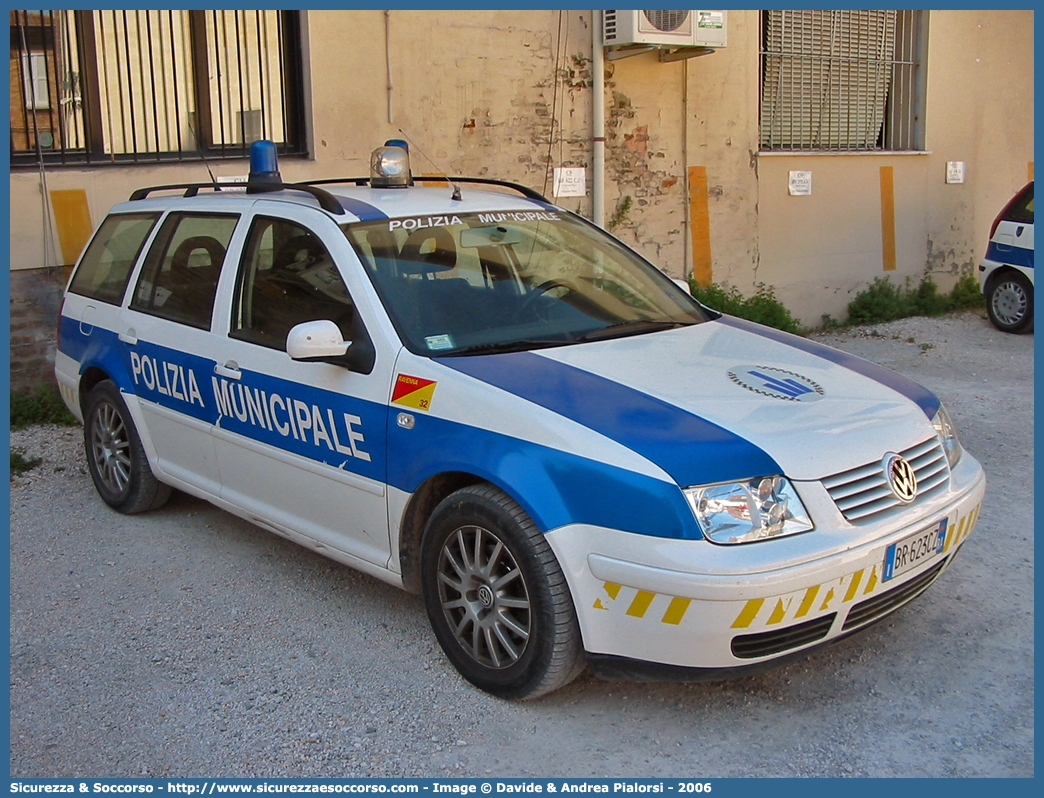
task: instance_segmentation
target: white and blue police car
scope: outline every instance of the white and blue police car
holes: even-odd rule
[[[979,267],[980,286],[986,299],[988,315],[994,326],[1003,331],[1013,333],[1030,332],[1033,328],[1034,278],[1034,183],[1032,180],[1008,202],[993,222],[986,254]]]
[[[423,595],[434,633],[451,662],[472,683],[499,696],[524,699],[564,686],[587,665],[601,676],[683,680],[726,677],[754,670],[871,625],[921,593],[948,567],[975,525],[984,491],[983,470],[962,447],[937,396],[904,376],[825,346],[708,310],[624,244],[525,187],[474,178],[411,178],[407,150],[391,143],[373,153],[370,178],[283,184],[269,141],[252,146],[252,175],[246,186],[184,185],[139,190],[104,219],[71,276],[61,311],[56,371],[64,399],[84,424],[89,470],[102,500],[125,514],[156,508],[176,487],[356,569]]]

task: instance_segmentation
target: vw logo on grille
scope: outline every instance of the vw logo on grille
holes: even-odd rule
[[[904,504],[910,504],[916,496],[917,490],[917,480],[915,472],[911,464],[898,454],[888,452],[883,461],[884,473],[890,487],[896,497]]]

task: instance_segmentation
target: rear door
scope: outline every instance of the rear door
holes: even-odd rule
[[[211,431],[216,408],[210,384],[214,366],[212,325],[217,287],[229,253],[236,245],[240,213],[217,209],[207,212],[180,210],[167,213],[142,264],[127,308],[121,314],[117,329],[119,344],[148,435],[155,450],[154,470],[178,484],[216,497],[220,491],[220,476]]]

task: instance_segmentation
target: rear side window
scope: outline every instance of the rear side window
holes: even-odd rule
[[[176,213],[168,216],[146,258],[131,303],[133,309],[204,329],[209,329],[219,276],[226,252],[239,217],[228,214],[198,214]]]
[[[158,213],[143,214],[120,214],[107,217],[92,240],[82,259],[69,287],[70,292],[113,304],[121,304],[131,271],[145,242],[159,217]]]
[[[1034,187],[1031,183],[1012,204],[1005,215],[1004,219],[1015,223],[1030,224],[1034,224]]]

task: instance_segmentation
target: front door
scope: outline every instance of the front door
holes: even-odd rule
[[[300,322],[326,319],[336,322],[347,340],[358,323],[356,307],[327,245],[313,228],[319,226],[328,236],[341,235],[334,224],[304,210],[283,205],[275,216],[255,215],[250,224],[230,303],[227,337],[221,339],[211,386],[218,408],[215,437],[222,480],[222,499],[245,510],[253,521],[340,559],[337,552],[386,568],[390,553],[386,501],[386,423],[390,364],[383,357],[369,374],[355,373],[340,365],[292,361],[285,351],[288,330]]]

